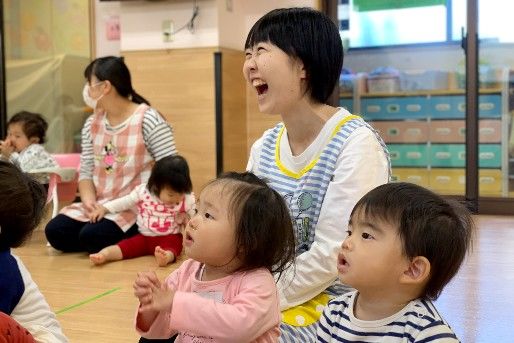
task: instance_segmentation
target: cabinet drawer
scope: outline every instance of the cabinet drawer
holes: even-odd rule
[[[425,97],[379,97],[375,98],[362,98],[361,102],[362,106],[362,113],[364,118],[368,120],[389,120],[412,119],[422,119],[427,117],[428,103],[428,99]]]
[[[340,98],[339,101],[339,106],[344,108],[348,110],[351,113],[353,113],[353,99],[351,98]]]
[[[465,191],[465,169],[441,169],[435,168],[430,171],[429,182],[430,188],[434,191],[447,194],[451,193],[456,194],[463,194]],[[498,195],[501,193],[502,183],[502,177],[501,170],[493,169],[479,169],[479,193],[482,195]]]
[[[425,187],[429,187],[429,171],[424,168],[394,168],[392,171],[392,181],[400,182],[408,182],[416,184]]]
[[[428,139],[428,123],[425,121],[375,121],[373,122],[369,122],[379,133],[386,143],[425,143]]]
[[[429,101],[429,114],[431,118],[438,119],[464,119],[466,110],[465,101],[465,95],[450,95],[448,96],[433,96]],[[502,113],[501,108],[501,95],[497,94],[487,94],[483,95],[479,95],[479,118],[500,118]]]
[[[426,167],[428,164],[428,149],[426,144],[388,144],[387,146],[390,154],[391,164],[394,167]]]
[[[465,120],[433,120],[430,124],[430,141],[434,143],[465,143]],[[479,121],[479,143],[501,143],[501,121],[492,119],[488,120],[484,119]]]
[[[432,144],[430,150],[429,156],[430,165],[433,167],[465,167],[465,144]],[[499,144],[479,144],[479,167],[484,168],[500,168],[501,164],[501,148]]]

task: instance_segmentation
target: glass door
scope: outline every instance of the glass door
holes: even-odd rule
[[[473,182],[466,187],[467,174],[466,169],[469,148],[477,146],[474,182],[478,182],[478,195],[483,198],[501,198],[505,200],[514,194],[514,142],[512,138],[511,111],[509,93],[509,72],[513,47],[507,40],[508,33],[500,29],[505,22],[497,19],[510,13],[505,1],[479,1],[478,17],[484,18],[479,27],[480,47],[478,92],[475,106],[478,112],[478,139],[466,147],[468,124],[466,107],[466,56],[462,44],[462,35],[467,33],[467,0],[451,0],[402,1],[402,7],[394,7],[395,2],[350,0],[338,0],[338,21],[346,52],[343,72],[340,78],[340,106],[360,115],[379,131],[389,148],[393,170],[393,180],[416,183],[442,194],[468,199]]]
[[[48,123],[46,148],[51,152],[71,152],[79,149],[80,130],[88,114],[82,100],[82,91],[84,80],[82,73],[91,58],[90,21],[90,1],[76,0],[61,0],[57,1],[47,0],[2,0],[3,12],[3,22],[5,87],[7,114],[5,119],[9,119],[12,115],[23,110],[40,113]]]

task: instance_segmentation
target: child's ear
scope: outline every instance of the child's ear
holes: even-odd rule
[[[409,262],[407,268],[403,273],[400,279],[400,282],[406,284],[418,283],[422,283],[426,281],[430,274],[431,266],[430,262],[426,257],[422,256],[416,256]]]
[[[29,137],[29,142],[32,144],[38,144],[40,140],[39,137],[35,136],[34,136],[30,138]]]

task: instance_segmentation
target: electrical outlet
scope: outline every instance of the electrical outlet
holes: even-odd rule
[[[162,28],[163,42],[172,42],[174,39],[174,22],[171,20],[164,20],[162,23]]]

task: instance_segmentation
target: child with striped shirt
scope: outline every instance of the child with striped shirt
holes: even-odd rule
[[[317,330],[317,342],[459,342],[455,334],[438,312],[432,303],[440,294],[446,284],[456,275],[470,245],[474,226],[468,211],[457,204],[450,203],[434,193],[417,185],[406,183],[390,183],[378,187],[366,194],[355,206],[350,217],[347,238],[343,241],[337,264],[340,281],[357,289],[331,301],[325,309]]]

